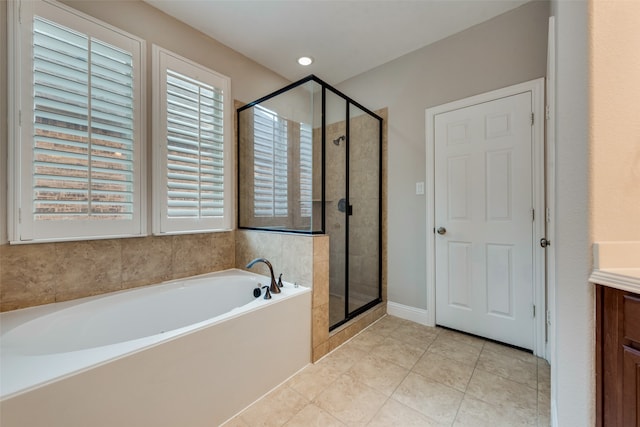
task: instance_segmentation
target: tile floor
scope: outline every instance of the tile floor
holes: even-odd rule
[[[530,354],[491,342],[445,329],[427,327],[391,316],[386,316],[315,364],[309,366],[228,422],[225,427],[284,426],[316,426],[321,427],[344,426],[397,427],[464,426],[483,427],[549,426],[550,369],[547,362]]]

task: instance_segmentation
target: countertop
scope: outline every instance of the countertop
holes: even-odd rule
[[[590,282],[622,290],[640,294],[640,242],[599,242],[594,244],[594,269],[589,279]]]

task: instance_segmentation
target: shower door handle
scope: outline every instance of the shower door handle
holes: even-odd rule
[[[353,207],[351,204],[347,205],[347,202],[345,198],[343,198],[339,200],[338,205],[338,209],[340,212],[347,213],[347,215],[353,215]]]

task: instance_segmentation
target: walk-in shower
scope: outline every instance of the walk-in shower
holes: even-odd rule
[[[382,244],[382,118],[316,77],[312,75],[238,109],[238,228],[313,234],[326,234],[330,236],[329,324],[332,329],[381,302]]]

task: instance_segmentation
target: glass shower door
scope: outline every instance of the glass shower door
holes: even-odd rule
[[[348,275],[348,315],[354,314],[360,309],[378,300],[380,293],[380,169],[380,132],[379,121],[350,103],[349,108],[348,159],[348,186],[349,203],[347,251]]]
[[[330,237],[329,326],[338,324],[346,318],[347,313],[345,309],[346,299],[347,238],[347,214],[346,210],[347,192],[346,182],[347,178],[347,151],[346,132],[347,104],[345,99],[330,91],[326,91],[325,140],[324,150],[325,156],[325,210],[326,232]]]
[[[380,120],[359,108],[347,100],[328,91],[327,98],[327,120],[325,141],[326,232],[330,237],[330,329],[334,328],[379,302],[381,297],[380,279],[381,275],[381,232],[380,228],[381,216],[381,177],[380,146],[381,130]]]

